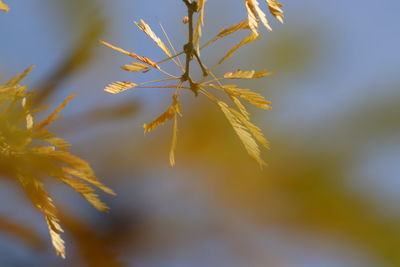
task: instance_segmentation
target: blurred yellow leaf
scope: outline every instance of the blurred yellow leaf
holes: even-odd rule
[[[8,12],[9,11],[9,7],[4,3],[0,0],[0,10],[3,11]]]
[[[97,180],[89,164],[85,161],[67,152],[70,144],[48,131],[45,127],[61,116],[59,114],[74,96],[70,96],[45,119],[39,123],[35,123],[33,114],[35,110],[31,110],[31,94],[26,92],[26,87],[18,85],[22,79],[27,76],[32,68],[28,68],[25,72],[13,78],[8,82],[0,87],[0,176],[6,177],[19,182],[32,203],[43,215],[48,226],[52,242],[57,254],[64,258],[65,254],[64,242],[60,235],[63,231],[59,223],[56,209],[51,198],[44,187],[43,178],[51,177],[66,184],[86,198],[94,207],[101,211],[106,211],[107,207],[98,198],[91,187],[78,179],[85,181],[97,187],[110,194],[114,194],[114,192]]]
[[[261,78],[273,74],[273,72],[269,72],[265,70],[257,72],[253,70],[251,71],[246,71],[238,70],[234,72],[229,72],[224,74],[224,78],[227,79],[248,79]]]

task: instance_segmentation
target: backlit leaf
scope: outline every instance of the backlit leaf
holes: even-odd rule
[[[257,0],[245,0],[246,7],[248,15],[249,23],[250,27],[254,34],[257,34],[258,22],[257,17],[261,20],[262,24],[269,30],[272,31],[272,29],[267,20],[265,14],[261,9]]]
[[[135,62],[133,62],[133,63],[122,66],[121,69],[131,72],[136,72],[144,70],[148,68],[148,66],[144,64]]]
[[[253,70],[249,71],[246,71],[238,70],[234,72],[229,72],[225,74],[224,73],[224,78],[227,79],[249,79],[260,78],[274,74],[271,72],[269,72],[265,70],[257,72]]]
[[[130,82],[122,81],[118,81],[120,82],[116,82],[112,83],[105,88],[104,91],[105,91],[112,94],[117,94],[126,90],[133,88],[137,86],[137,84]]]
[[[170,155],[169,160],[170,158],[170,164],[172,168],[175,164],[175,153],[177,142],[178,122],[177,116],[175,113],[174,117],[173,132],[171,147],[170,151]]]
[[[169,108],[162,114],[157,118],[155,120],[148,124],[144,124],[143,127],[145,131],[145,132],[149,132],[153,130],[159,126],[160,125],[165,124],[165,122],[172,119],[177,113],[180,114],[181,112],[181,107],[180,103],[178,99],[178,95],[174,93],[173,98],[173,102]]]
[[[281,8],[283,5],[278,2],[279,1],[273,0],[266,0],[267,3],[271,14],[282,23],[285,21],[283,21],[284,17],[283,12]]]
[[[150,58],[144,57],[132,52],[127,51],[121,48],[108,43],[103,41],[100,41],[102,44],[116,51],[134,58],[138,60],[155,68],[159,69],[158,65],[152,60]]]
[[[136,26],[152,39],[164,52],[167,56],[171,57],[172,55],[170,51],[165,44],[153,31],[148,24],[145,23],[143,19],[141,19],[140,22],[141,22],[140,24],[136,22],[135,21]]]
[[[228,51],[224,57],[218,62],[218,64],[222,64],[225,60],[233,56],[233,53],[240,48],[245,45],[258,39],[260,35],[252,33],[246,37],[240,42]]]
[[[262,166],[267,165],[261,158],[261,153],[258,145],[248,128],[243,123],[241,119],[242,117],[238,117],[236,113],[232,112],[232,109],[225,103],[219,100],[218,104],[238,136],[242,142],[249,155],[255,160]]]

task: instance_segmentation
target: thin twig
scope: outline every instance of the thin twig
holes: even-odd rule
[[[198,7],[198,3],[195,1],[193,2],[189,0],[183,0],[183,1],[187,7],[188,11],[188,42],[184,45],[183,49],[185,54],[186,54],[186,58],[185,71],[181,78],[182,82],[188,81],[190,86],[195,94],[198,95],[199,85],[193,81],[190,75],[190,63],[194,56],[199,64],[202,70],[204,77],[208,75],[207,69],[202,62],[194,46],[193,40],[194,40],[193,17],[194,13],[197,12]]]

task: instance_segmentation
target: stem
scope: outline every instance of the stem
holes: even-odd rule
[[[194,37],[193,20],[193,15],[197,10],[198,6],[196,1],[193,2],[189,0],[183,0],[183,1],[187,7],[188,11],[188,42],[184,45],[183,49],[186,56],[185,71],[181,78],[182,82],[188,81],[190,86],[197,97],[199,88],[198,84],[194,82],[190,76],[190,63],[194,56],[197,60],[203,72],[203,76],[207,76],[208,72],[206,68],[203,64],[194,46],[193,41]]]
[[[186,61],[185,72],[182,77],[182,82],[186,81],[191,80],[190,75],[190,61],[192,60],[193,56],[194,45],[193,44],[193,37],[194,33],[193,28],[193,16],[196,11],[197,7],[197,2],[192,2],[188,0],[183,0],[183,1],[187,7],[188,11],[188,43],[184,45],[183,49],[185,54],[186,54]]]

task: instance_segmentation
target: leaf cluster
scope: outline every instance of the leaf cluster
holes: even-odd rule
[[[176,89],[172,96],[172,103],[167,110],[153,121],[143,125],[145,132],[152,131],[169,120],[173,120],[173,138],[170,153],[170,165],[174,166],[175,162],[174,152],[177,144],[178,116],[182,114],[182,110],[179,97],[181,90],[191,90],[196,96],[200,94],[206,97],[215,104],[224,114],[243,144],[249,155],[261,165],[266,165],[261,156],[259,144],[268,149],[268,142],[259,128],[250,121],[250,115],[242,100],[256,107],[269,110],[271,102],[267,100],[260,94],[249,89],[243,89],[231,84],[223,84],[225,80],[240,79],[253,79],[262,78],[274,73],[264,70],[260,71],[248,70],[238,70],[226,73],[221,77],[215,77],[214,70],[234,55],[236,51],[247,44],[259,40],[259,21],[271,31],[271,28],[265,14],[259,6],[257,0],[244,0],[247,12],[247,19],[222,30],[206,43],[201,44],[202,30],[204,24],[206,0],[195,1],[183,0],[189,13],[183,22],[188,25],[188,41],[183,47],[182,51],[177,53],[162,25],[161,28],[170,47],[159,37],[145,21],[141,19],[140,23],[135,22],[136,26],[148,36],[165,54],[167,58],[157,62],[151,58],[142,56],[106,42],[100,41],[105,45],[114,50],[133,58],[137,61],[120,67],[127,72],[141,72],[145,74],[152,70],[159,71],[164,78],[139,84],[125,81],[113,82],[104,89],[107,93],[116,94],[134,88],[171,88]],[[208,68],[201,59],[200,51],[209,45],[241,30],[250,30],[250,34],[226,52],[213,68]],[[266,0],[270,12],[278,21],[283,22],[282,5],[274,0]],[[192,60],[196,60],[201,69],[203,78],[199,81],[195,81],[192,77],[190,66]],[[182,72],[178,74],[173,74],[163,69],[161,64],[172,60]],[[232,103],[230,105],[223,99],[218,98],[214,91],[222,91]],[[168,81],[176,81],[172,84],[162,85],[152,85],[154,84]],[[185,56],[185,64],[182,64],[181,56]],[[194,13],[198,14],[196,23],[194,19]]]
[[[87,162],[69,152],[69,143],[47,129],[50,124],[61,117],[60,113],[75,95],[68,96],[53,112],[41,121],[35,121],[35,113],[46,108],[35,108],[31,106],[33,92],[28,92],[25,86],[21,86],[20,82],[28,75],[32,68],[31,66],[21,74],[16,76],[0,87],[0,176],[5,177],[17,182],[21,186],[33,205],[42,213],[47,224],[53,245],[58,255],[65,258],[65,251],[64,242],[60,235],[63,231],[57,214],[57,210],[51,198],[44,185],[46,179],[55,179],[70,187],[81,195],[93,206],[100,211],[106,212],[109,208],[100,200],[95,192],[96,187],[109,194],[115,194],[112,190],[100,182]]]

